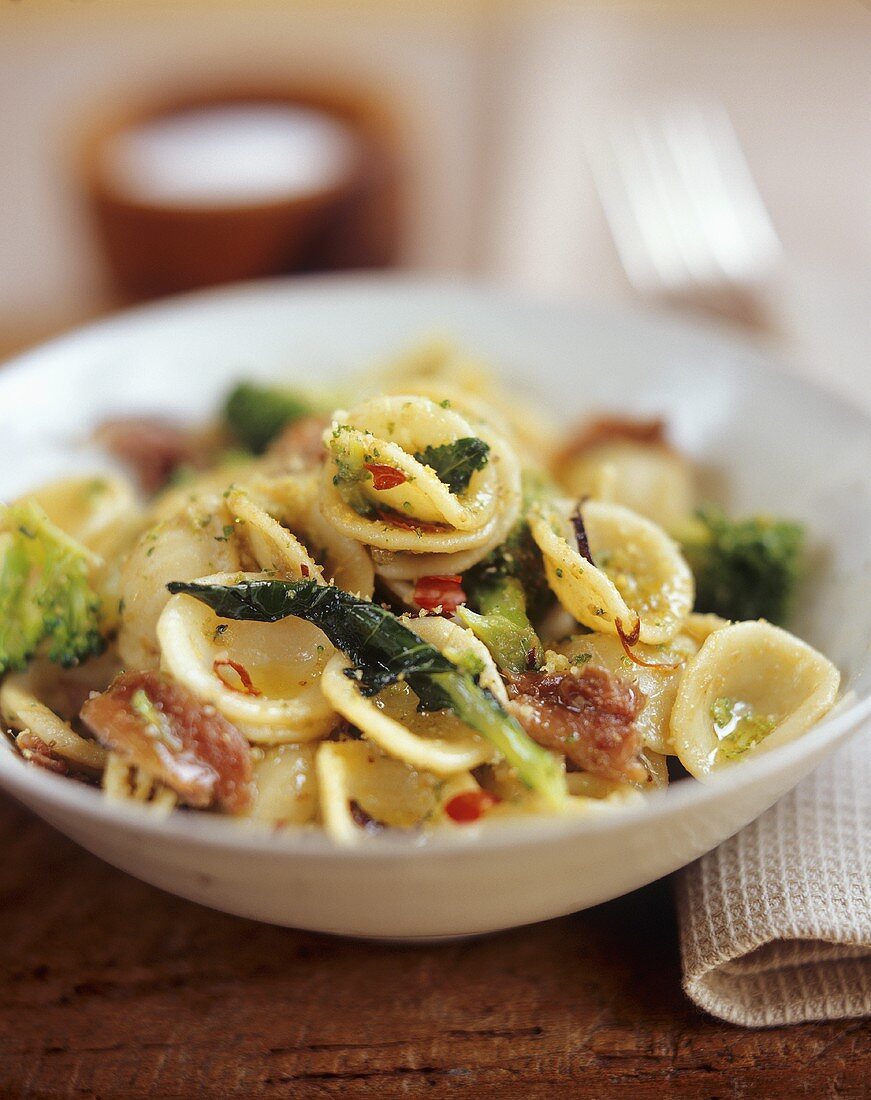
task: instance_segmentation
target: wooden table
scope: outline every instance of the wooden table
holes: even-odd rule
[[[30,1097],[410,1097],[663,1097],[866,1097],[871,1073],[871,1024],[850,1021],[753,1032],[722,1024],[696,1011],[681,993],[674,913],[667,881],[572,917],[473,941],[418,947],[361,943],[256,924],[183,901],[114,871],[0,795],[0,1095]]]

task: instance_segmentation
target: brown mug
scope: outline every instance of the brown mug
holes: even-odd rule
[[[123,301],[140,300],[220,283],[294,272],[386,266],[396,263],[399,234],[399,182],[395,130],[382,108],[360,95],[297,87],[286,90],[238,88],[183,94],[146,108],[132,109],[95,127],[84,145],[81,163],[85,190],[116,290]],[[321,115],[333,125],[337,122],[349,137],[343,174],[307,189],[255,196],[191,201],[190,197],[152,196],[134,180],[125,186],[111,162],[112,142],[162,119],[196,118],[196,113],[223,107],[255,108],[264,105],[288,105]]]

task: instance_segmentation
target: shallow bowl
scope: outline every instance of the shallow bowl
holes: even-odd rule
[[[278,924],[351,935],[414,939],[480,933],[550,918],[610,899],[684,866],[746,825],[801,780],[871,713],[871,422],[850,406],[777,368],[758,352],[713,330],[646,315],[548,305],[480,288],[378,276],[253,284],[182,298],[115,316],[33,350],[0,371],[0,500],[71,470],[92,470],[105,461],[85,444],[89,428],[107,415],[144,411],[196,418],[211,414],[225,389],[241,376],[274,377],[317,384],[401,350],[424,334],[440,331],[499,367],[517,396],[530,391],[567,422],[599,409],[667,417],[674,442],[706,469],[724,475],[728,506],[741,511],[769,510],[807,523],[815,554],[794,628],[839,664],[846,698],[831,716],[790,745],[741,763],[703,784],[688,780],[649,796],[641,806],[588,820],[532,820],[453,830],[427,838],[406,835],[371,838],[353,850],[338,849],[318,831],[264,832],[219,816],[178,813],[161,820],[138,807],[109,803],[99,792],[38,769],[0,746],[0,786],[91,852],[150,883],[215,908]]]

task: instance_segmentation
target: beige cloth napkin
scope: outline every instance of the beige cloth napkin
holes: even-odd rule
[[[685,991],[699,1007],[727,1021],[746,1026],[766,1026],[871,1015],[871,731],[863,729],[801,785],[751,825],[682,872],[676,882]]]

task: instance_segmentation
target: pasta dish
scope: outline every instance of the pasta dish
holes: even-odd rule
[[[94,434],[113,471],[51,483],[0,507],[0,724],[23,759],[156,813],[209,811],[280,828],[320,828],[341,845],[390,830],[462,829],[525,815],[607,814],[675,781],[701,780],[802,735],[835,704],[840,674],[829,660],[785,629],[803,561],[803,529],[768,516],[733,517],[700,501],[693,464],[670,443],[664,421],[634,419],[612,410],[563,431],[484,367],[448,345],[429,344],[329,391],[241,381],[227,396],[213,424],[185,425],[147,416],[108,420]]]

